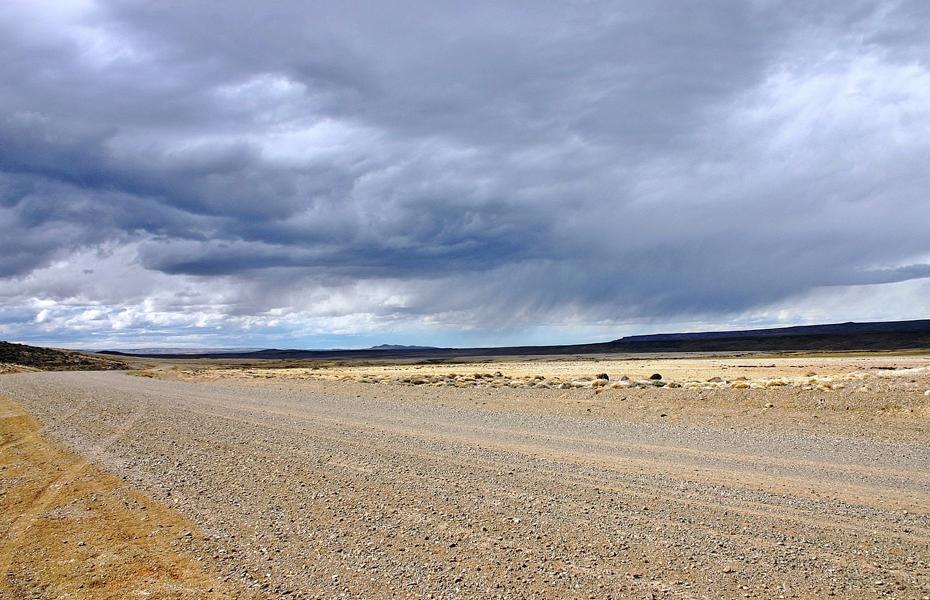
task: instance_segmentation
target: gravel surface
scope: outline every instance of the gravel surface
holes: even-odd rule
[[[631,598],[930,597],[930,446],[924,440],[902,441],[701,427],[685,422],[661,423],[495,409],[495,395],[518,394],[527,390],[444,389],[434,400],[404,398],[410,387],[329,383],[306,385],[169,381],[103,373],[24,373],[0,377],[0,392],[25,406],[46,425],[45,432],[81,453],[107,436],[106,450],[93,458],[188,517],[209,535],[195,550],[225,576],[273,596],[314,597]],[[444,402],[452,393],[477,400],[474,405]]]

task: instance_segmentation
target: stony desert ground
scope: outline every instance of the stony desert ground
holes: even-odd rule
[[[189,565],[186,578],[219,594],[316,598],[930,598],[930,355],[904,356],[632,358],[535,359],[428,365],[212,366],[182,360],[132,372],[14,373],[0,376],[0,393],[9,403],[5,415],[29,413],[43,425],[34,438],[60,449],[59,478],[41,484],[19,442],[4,441],[1,473],[6,572],[2,593],[17,597],[64,597],[63,576],[74,582],[105,581],[116,532],[72,542],[82,521],[105,533],[107,521],[91,502],[68,504],[58,490],[77,480],[110,478],[108,486],[152,505],[144,512],[125,502],[114,529],[140,532],[140,511],[167,523],[149,530],[152,545],[137,551],[139,559]],[[199,588],[178,586],[124,597],[200,597]],[[83,555],[82,570],[63,571],[77,547]],[[75,477],[74,461],[88,462],[86,477]]]

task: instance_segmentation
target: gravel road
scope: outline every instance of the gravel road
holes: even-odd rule
[[[495,410],[486,390],[452,390],[443,393],[482,394],[478,406],[405,400],[403,386],[319,384],[314,387],[217,382],[208,384],[140,378],[114,372],[26,373],[0,377],[0,393],[22,404],[45,424],[45,432],[81,453],[109,437],[107,449],[92,458],[188,517],[210,536],[196,551],[221,574],[274,597],[663,598],[872,598],[930,598],[930,447],[926,444],[698,427],[681,422],[661,424]]]

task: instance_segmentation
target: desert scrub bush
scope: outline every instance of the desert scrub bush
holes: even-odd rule
[[[158,374],[154,371],[150,370],[132,370],[127,373],[131,376],[150,378],[157,378]]]

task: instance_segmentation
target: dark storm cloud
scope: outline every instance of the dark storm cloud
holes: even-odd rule
[[[241,299],[222,298],[229,311],[261,313],[305,292],[362,281],[394,286],[403,303],[363,307],[367,312],[426,316],[453,312],[461,322],[526,322],[569,313],[603,319],[737,313],[822,286],[879,284],[928,276],[930,206],[927,177],[930,67],[929,14],[924,2],[621,2],[406,3],[281,2],[259,8],[247,1],[168,3],[114,0],[83,4],[6,3],[0,14],[0,276],[22,280],[39,268],[100,245],[132,247],[133,266],[173,277],[194,276],[207,291],[213,278],[242,283]],[[93,302],[119,304],[119,293]]]

